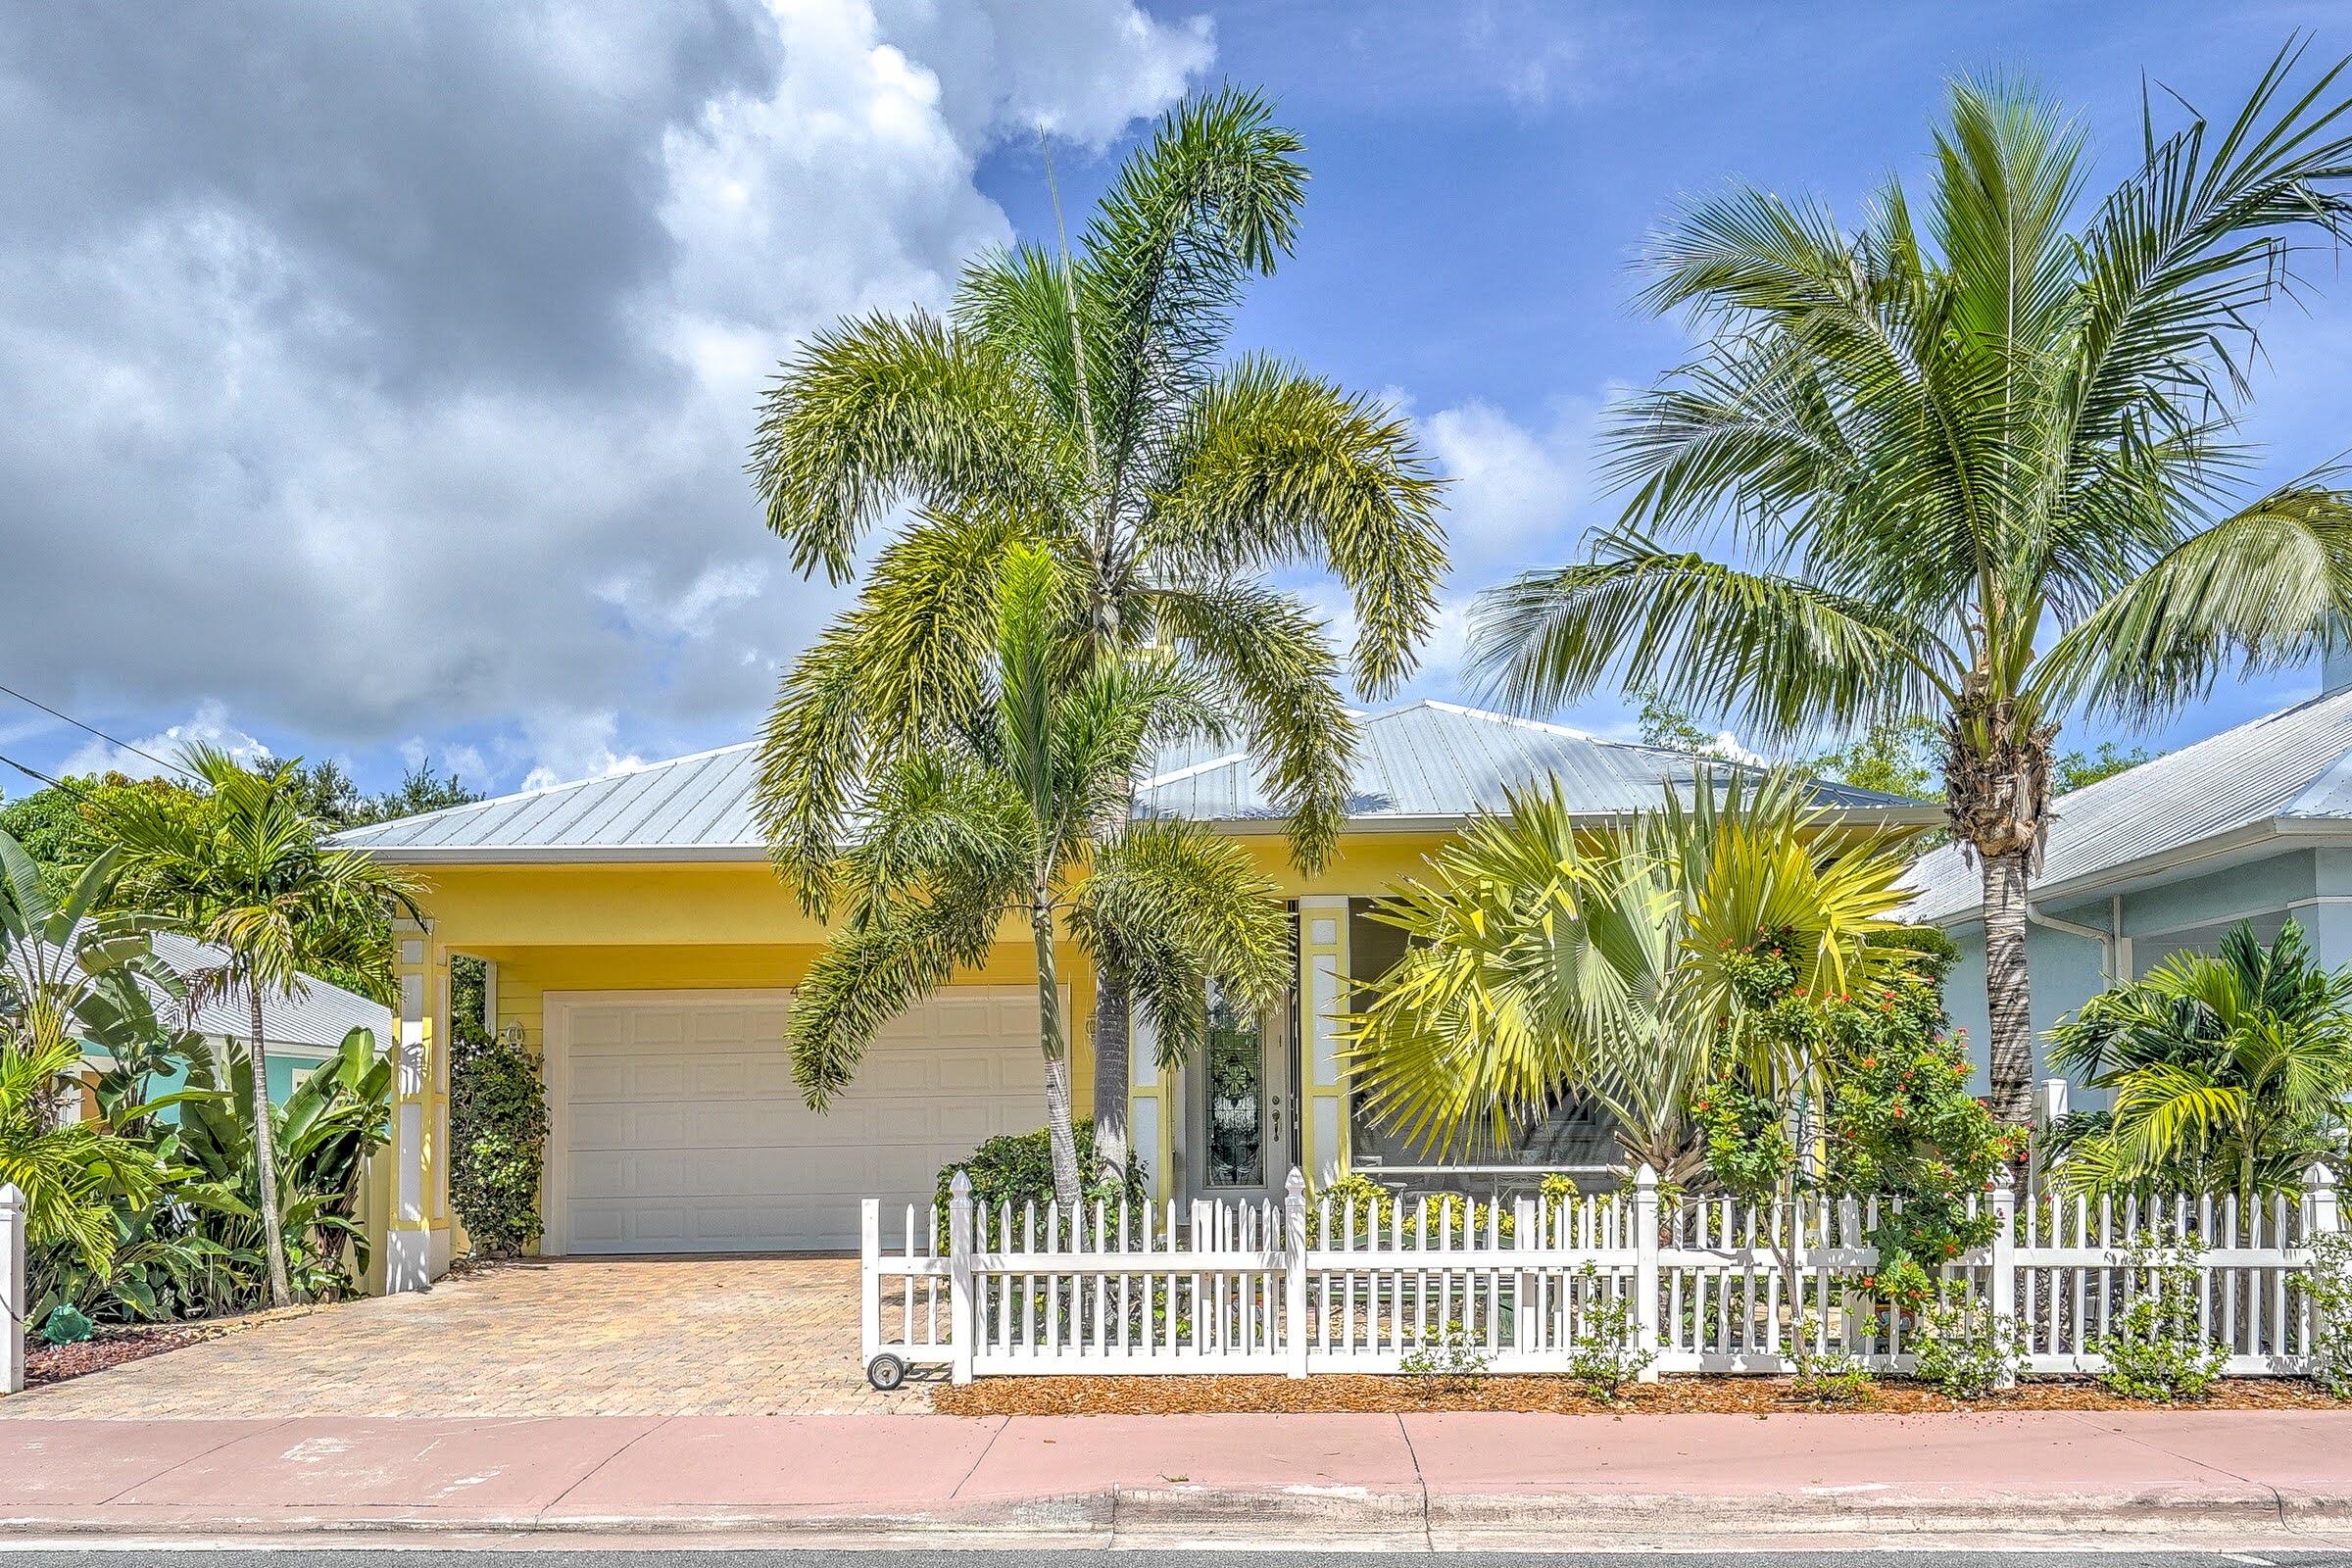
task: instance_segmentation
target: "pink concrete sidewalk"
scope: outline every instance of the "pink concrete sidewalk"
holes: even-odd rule
[[[1428,1537],[1540,1529],[1548,1541],[1717,1533],[1982,1531],[2296,1534],[2313,1544],[2352,1544],[2352,1412],[2194,1412],[1927,1416],[1573,1416],[1480,1414],[1031,1418],[796,1417],[92,1421],[19,1419],[0,1424],[0,1528],[11,1534],[275,1536],[320,1531],[590,1532],[1033,1531],[1084,1538],[1314,1530]]]

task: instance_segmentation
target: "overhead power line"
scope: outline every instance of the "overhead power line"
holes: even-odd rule
[[[186,768],[120,739],[49,705],[5,685],[0,685],[0,693],[17,699],[56,718],[133,755],[140,757],[193,782],[194,777]],[[10,760],[9,765],[28,773],[32,771]]]

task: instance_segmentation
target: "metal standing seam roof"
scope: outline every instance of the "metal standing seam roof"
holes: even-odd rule
[[[300,1046],[328,1050],[338,1047],[352,1028],[370,1029],[379,1052],[393,1043],[391,1012],[387,1006],[315,977],[305,977],[304,990],[291,997],[264,997],[263,1010],[265,1040],[271,1045]],[[190,1018],[179,1019],[176,1006],[161,990],[148,985],[148,993],[167,1021],[182,1024],[205,1036],[246,1038],[251,1032],[250,1007],[242,993],[210,997]],[[222,949],[182,935],[156,932],[150,937],[155,957],[183,978],[219,965],[225,956]]]
[[[599,779],[568,783],[346,831],[333,842],[397,859],[450,860],[546,858],[638,859],[752,858],[767,853],[753,808],[757,748],[748,742]],[[1504,807],[1503,789],[1556,776],[1578,812],[1609,816],[1654,806],[1668,783],[1688,788],[1701,765],[1720,773],[1740,766],[1674,751],[1603,740],[1579,730],[1425,700],[1362,718],[1348,820],[1363,826],[1456,818]],[[1168,754],[1138,792],[1136,814],[1240,824],[1281,820],[1247,754],[1192,748]],[[1826,807],[1870,811],[1918,810],[1921,804],[1842,785],[1817,781],[1815,795]]]
[[[2144,861],[2158,860],[2223,835],[2269,826],[2289,831],[2352,820],[2352,687],[2321,696],[2245,723],[2062,797],[2056,803],[2036,890],[2044,897]],[[1950,923],[1982,913],[1981,873],[1965,864],[1958,847],[1947,845],[1923,858],[1909,877],[1919,894],[1907,912],[1922,922]]]

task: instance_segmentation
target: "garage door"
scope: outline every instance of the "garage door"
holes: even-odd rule
[[[823,1115],[808,1110],[793,1085],[783,1044],[788,1002],[769,993],[753,1000],[571,999],[562,1009],[558,1105],[563,1213],[550,1216],[552,1239],[572,1253],[855,1249],[859,1239],[859,1199],[874,1195],[894,1203],[928,1200],[938,1169],[992,1135],[1032,1130],[1043,1123],[1043,1064],[1037,1049],[1036,993],[1028,987],[952,987],[883,1029],[851,1087]]]

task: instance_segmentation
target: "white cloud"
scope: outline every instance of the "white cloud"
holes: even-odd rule
[[[466,733],[469,784],[608,770],[638,754],[749,733],[782,662],[810,637],[839,595],[787,574],[741,471],[760,385],[796,342],[847,312],[941,305],[966,257],[1012,234],[975,179],[983,156],[1043,121],[1094,145],[1165,106],[1211,58],[1205,24],[1157,22],[1127,0],[876,0],[612,9],[540,0],[509,7],[446,6],[413,28],[365,8],[287,8],[262,63],[227,29],[159,14],[135,58],[96,20],[68,7],[0,13],[0,135],[37,152],[0,169],[0,377],[46,390],[0,429],[0,553],[23,572],[17,610],[0,628],[0,662],[75,710],[183,710],[196,689],[269,735],[290,730],[336,751],[425,733]]]
[[[522,751],[535,761],[518,786],[524,790],[535,790],[569,781],[601,778],[633,771],[646,766],[646,760],[632,752],[623,754],[613,748],[619,725],[616,711],[596,711],[537,714],[523,721]]]
[[[1554,399],[1539,422],[1523,423],[1491,404],[1474,400],[1416,419],[1418,433],[1450,484],[1446,496],[1446,524],[1457,582],[1485,583],[1500,570],[1566,561],[1580,548],[1584,511],[1592,496],[1593,442],[1603,402],[1597,398]]]
[[[201,701],[190,717],[143,738],[132,738],[126,747],[93,738],[72,753],[61,765],[61,771],[68,776],[119,773],[131,778],[177,777],[176,768],[180,753],[192,744],[216,747],[240,761],[251,762],[268,755],[270,749],[252,735],[230,723],[226,706],[216,700]]]

